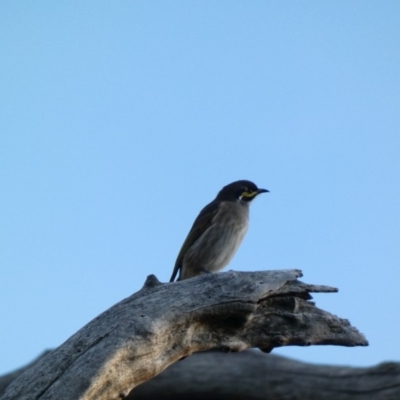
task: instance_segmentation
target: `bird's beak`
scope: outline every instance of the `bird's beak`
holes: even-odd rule
[[[270,191],[266,189],[261,189],[260,187],[257,191],[257,194],[263,193],[267,193]]]

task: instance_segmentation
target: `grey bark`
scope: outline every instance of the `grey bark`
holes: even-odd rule
[[[10,384],[2,400],[19,399],[107,400],[124,398],[137,386],[157,375],[175,362],[196,352],[218,349],[228,352],[236,352],[255,347],[267,352],[276,347],[287,345],[327,344],[349,346],[366,346],[367,342],[364,336],[344,320],[319,309],[310,300],[310,292],[334,292],[338,290],[327,286],[305,284],[297,280],[302,274],[297,270],[286,271],[232,272],[204,275],[177,283],[161,284],[154,276],[150,276],[141,290],[107,310],[84,327],[59,347],[45,356]]]
[[[42,358],[47,354],[51,351],[50,350],[46,350],[37,358],[28,364],[18,369],[0,377],[0,396],[3,395],[6,389],[12,381],[13,381],[24,372],[28,369],[33,366]]]
[[[183,399],[200,400],[356,400],[400,400],[400,363],[385,363],[369,368],[356,368],[340,366],[330,366],[309,364],[270,354],[265,354],[253,349],[239,353],[224,354],[220,352],[197,353],[181,362],[176,363],[156,377],[133,390],[127,400],[179,400]]]
[[[400,363],[386,362],[373,367],[362,368],[308,364],[283,357],[251,350],[239,353],[225,353],[214,351],[195,354],[171,366],[157,376],[134,389],[125,400],[178,400],[183,399],[200,400],[305,400],[400,400]],[[0,378],[0,397],[8,384],[32,364]]]

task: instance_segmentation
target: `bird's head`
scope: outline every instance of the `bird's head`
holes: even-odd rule
[[[239,180],[224,186],[218,194],[215,200],[224,201],[231,201],[240,200],[246,202],[251,202],[258,194],[268,192],[270,192],[266,189],[262,189],[257,187],[253,182],[246,180]]]

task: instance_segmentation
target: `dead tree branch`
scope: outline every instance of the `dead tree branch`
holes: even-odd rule
[[[127,400],[177,400],[181,399],[202,400],[329,400],[400,400],[400,363],[387,362],[370,368],[362,368],[308,364],[272,354],[266,354],[253,350],[249,350],[239,353],[224,354],[220,352],[198,353],[170,367],[156,377],[133,390]]]
[[[309,301],[311,292],[336,292],[334,288],[317,285],[309,285],[296,280],[302,273],[297,270],[265,271],[247,273],[231,272],[205,275],[176,283],[162,284],[153,276],[149,276],[143,288],[138,292],[107,310],[84,327],[59,347],[45,356],[20,376],[8,388],[2,400],[60,399],[69,400],[108,400],[125,398],[133,388],[157,375],[173,363],[196,352],[218,349],[228,352],[236,352],[255,347],[267,352],[276,347],[287,345],[329,344],[347,346],[366,346],[368,341],[349,322],[319,309]]]

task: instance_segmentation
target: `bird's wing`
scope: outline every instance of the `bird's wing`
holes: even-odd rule
[[[203,208],[195,220],[189,233],[183,244],[176,260],[173,272],[171,277],[170,282],[174,281],[178,272],[182,267],[183,258],[186,252],[201,236],[212,224],[215,216],[218,212],[220,206],[220,202],[216,202],[214,201]]]

